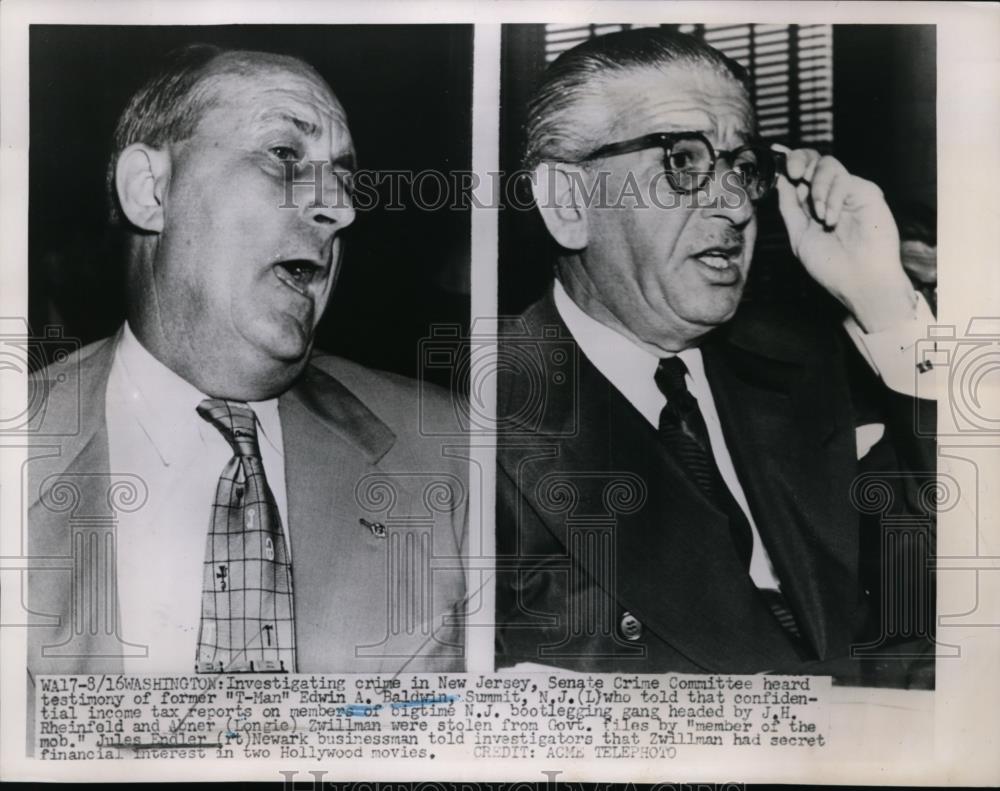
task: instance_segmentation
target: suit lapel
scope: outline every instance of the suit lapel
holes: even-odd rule
[[[309,366],[301,381],[279,400],[285,455],[286,482],[295,595],[297,659],[300,671],[353,667],[356,632],[352,619],[370,615],[372,608],[359,600],[371,589],[368,565],[357,561],[357,553],[383,551],[383,544],[359,523],[359,518],[369,515],[360,507],[355,489],[359,481],[378,469],[377,463],[395,443],[395,434],[343,385],[314,366]]]
[[[786,596],[798,615],[799,626],[819,657],[824,658],[831,647],[848,644],[852,630],[850,619],[857,590],[858,542],[856,515],[845,505],[855,468],[853,425],[846,383],[834,381],[829,373],[837,368],[805,347],[764,335],[736,322],[702,346],[706,370],[727,443],[752,512]]]
[[[384,553],[384,543],[358,524],[358,517],[380,518],[359,507],[354,487],[367,475],[378,470],[378,461],[395,445],[394,433],[341,383],[310,365],[299,382],[278,400],[285,454],[286,479],[296,602],[297,640],[300,669],[326,669],[354,666],[351,613],[371,614],[356,601],[370,590],[369,566],[355,562],[359,553]],[[71,482],[79,495],[71,514],[107,516],[107,489],[111,482],[104,398],[117,337],[92,348],[79,366],[80,392],[94,395],[80,399],[80,431],[54,443],[46,455],[44,441],[37,442],[38,460],[32,463],[29,545],[32,556],[62,560],[62,566],[70,556],[70,512],[56,511],[45,500],[58,477]],[[64,622],[60,629],[37,628],[29,630],[33,673],[122,672],[121,653],[109,652],[107,643],[88,633],[77,635],[75,643],[41,659],[40,646],[61,642],[66,632],[65,615],[72,611],[74,580],[67,571],[30,571],[31,609],[41,614],[62,614]],[[58,396],[50,399],[48,420],[57,427],[70,421],[61,414],[76,407],[74,383],[69,381]],[[337,591],[344,601],[330,602],[331,591]]]
[[[562,400],[549,402],[536,442],[558,444],[559,455],[542,469],[537,463],[509,471],[530,504],[572,554],[568,522],[585,515],[613,516],[616,577],[607,593],[674,649],[707,670],[724,670],[734,666],[770,669],[794,663],[797,657],[786,637],[757,596],[732,547],[725,516],[707,500],[661,444],[654,429],[581,353],[577,355],[579,404]],[[569,513],[554,512],[545,495],[550,469],[557,470],[557,479],[566,479],[577,499]],[[556,327],[569,337],[550,297],[527,314],[532,337],[553,337],[540,331],[545,327]],[[607,487],[617,485],[634,488],[635,507],[624,507],[611,514],[607,504],[615,502]]]

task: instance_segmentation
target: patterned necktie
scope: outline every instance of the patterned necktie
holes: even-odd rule
[[[662,441],[697,485],[716,507],[720,508],[728,516],[731,536],[744,568],[749,569],[753,543],[751,528],[744,513],[733,497],[717,468],[712,451],[707,428],[696,398],[688,390],[685,379],[687,367],[679,357],[673,356],[660,361],[655,376],[656,384],[668,401],[660,413],[659,432]]]
[[[296,672],[292,582],[279,511],[266,479],[258,446],[255,413],[246,403],[208,398],[197,407],[198,414],[217,429],[229,443],[235,454],[221,471],[213,504],[204,565],[202,607],[196,662],[196,672]]]

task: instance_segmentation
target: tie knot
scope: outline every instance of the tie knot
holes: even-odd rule
[[[257,436],[255,412],[247,404],[243,402],[209,398],[201,402],[197,408],[198,414],[217,429],[228,442],[237,456],[253,457],[260,458]]]
[[[677,356],[672,356],[660,360],[654,378],[659,389],[669,401],[682,393],[688,393],[685,377],[687,373],[687,368],[683,360]]]

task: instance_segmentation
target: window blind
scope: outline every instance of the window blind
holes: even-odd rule
[[[832,30],[830,25],[719,24],[712,25],[683,24],[675,28],[703,40],[743,65],[751,75],[750,84],[751,96],[758,118],[760,132],[763,138],[781,140],[794,147],[806,145],[821,149],[828,148],[833,141],[833,90]],[[545,62],[551,62],[562,52],[591,37],[639,26],[620,24],[546,24],[545,43]]]

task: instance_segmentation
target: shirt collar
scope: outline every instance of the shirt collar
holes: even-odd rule
[[[204,429],[213,430],[197,413],[196,408],[207,396],[157,359],[140,343],[126,321],[116,352],[114,365],[120,370],[122,386],[120,396],[124,401],[124,407],[132,413],[156,450],[165,465],[183,461],[185,447],[199,436],[203,441],[206,436]],[[263,401],[247,402],[255,413],[260,434],[278,454],[283,456],[277,397]]]
[[[658,424],[659,414],[666,400],[656,385],[654,377],[659,361],[676,355],[670,352],[653,353],[587,314],[569,296],[560,281],[556,280],[554,286],[554,299],[557,310],[580,349],[595,367],[654,425]],[[696,346],[676,353],[688,367],[688,385],[696,395],[707,386],[701,352]]]

